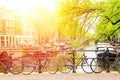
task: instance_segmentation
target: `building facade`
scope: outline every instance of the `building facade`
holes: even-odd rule
[[[30,31],[26,28],[25,27],[23,24],[23,17],[18,13],[16,11],[7,9],[3,7],[0,7],[0,48],[6,48],[4,49],[11,48],[16,47],[16,48],[20,45],[24,44],[28,44],[28,43],[32,42],[33,38],[32,35],[32,31]]]

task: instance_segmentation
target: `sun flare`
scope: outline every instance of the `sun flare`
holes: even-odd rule
[[[45,0],[36,0],[37,3],[38,1],[38,5],[39,5],[44,8],[44,7],[48,8],[50,12],[53,12],[55,8],[56,2],[58,1],[54,0],[49,0],[51,1]]]
[[[18,11],[24,15],[28,14],[29,9],[30,11],[31,6],[32,8],[37,5],[43,8],[44,9],[45,8],[49,8],[47,9],[51,12],[54,12],[55,7],[56,3],[57,0],[49,0],[51,1],[45,0],[0,0],[0,6],[5,6],[7,8],[12,9]]]

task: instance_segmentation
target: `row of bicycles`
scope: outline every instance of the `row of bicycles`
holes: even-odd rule
[[[11,57],[12,54],[10,54],[6,57],[4,58],[0,58],[0,71],[1,69],[3,70],[4,68],[4,71],[9,72],[16,75],[21,73],[25,75],[28,75],[34,72],[42,73],[43,72],[47,72],[51,74],[56,74],[54,73],[60,72],[65,74],[66,73],[72,72],[76,72],[76,70],[80,67],[86,73],[101,73],[103,70],[110,71],[110,69],[115,70],[113,71],[118,71],[120,74],[120,50],[114,50],[110,51],[108,48],[104,48],[106,49],[100,51],[99,49],[95,50],[96,53],[100,52],[100,53],[96,55],[98,56],[94,58],[90,58],[85,55],[86,50],[85,50],[82,48],[77,48],[77,49],[59,50],[48,50],[44,51],[42,50],[32,51],[31,54],[20,57],[14,58]],[[76,55],[76,54],[80,54],[78,58]],[[7,53],[5,50],[4,53]]]

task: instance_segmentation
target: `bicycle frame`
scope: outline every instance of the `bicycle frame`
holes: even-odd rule
[[[83,55],[79,58],[74,58],[79,60],[76,62],[75,61],[75,66],[81,66],[81,65],[85,60],[87,63],[88,58],[87,60],[87,56],[85,56],[84,52]]]

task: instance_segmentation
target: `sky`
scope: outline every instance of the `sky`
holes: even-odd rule
[[[50,11],[54,10],[55,5],[57,0],[50,0],[48,3],[48,0],[0,0],[0,6],[5,6],[7,8],[11,9],[16,10],[24,14],[25,13],[30,9],[28,8],[34,7],[36,5],[40,5],[42,7],[46,7],[50,9],[48,10],[52,10]]]

